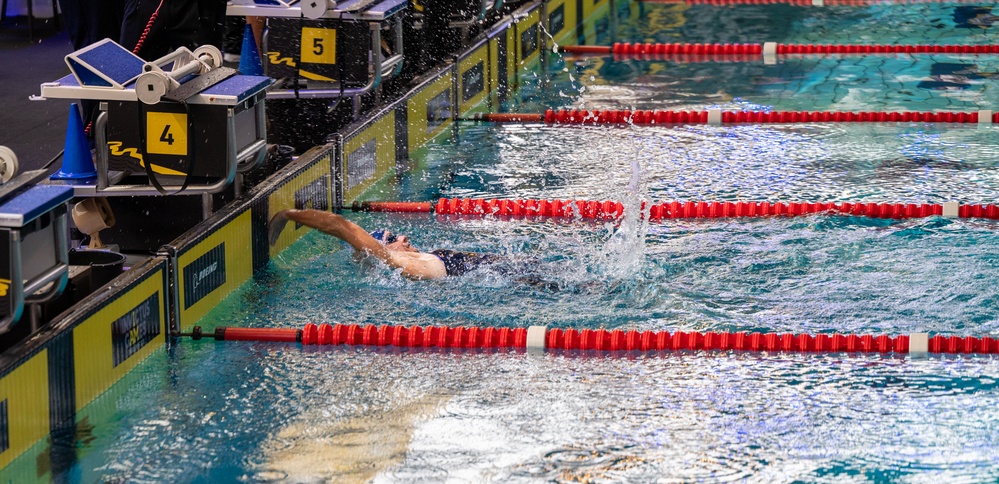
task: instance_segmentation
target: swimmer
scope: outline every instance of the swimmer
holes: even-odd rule
[[[966,28],[978,28],[982,29],[989,28],[999,21],[999,17],[992,13],[992,7],[984,6],[960,6],[955,8],[953,15],[953,19],[957,27]]]
[[[996,73],[979,71],[977,66],[973,64],[955,63],[935,63],[930,66],[930,80],[920,81],[916,86],[921,89],[946,90],[953,91],[966,89],[977,84],[981,84],[981,80],[996,78]]]
[[[440,279],[450,276],[457,276],[487,265],[494,265],[504,260],[501,256],[440,249],[429,252],[422,252],[411,245],[406,235],[399,235],[383,230],[376,230],[369,233],[356,224],[335,213],[312,209],[292,210],[279,211],[269,222],[269,241],[272,246],[289,220],[337,237],[351,245],[357,253],[373,256],[390,267],[401,270],[402,275],[413,280]],[[521,282],[547,284],[532,277]]]

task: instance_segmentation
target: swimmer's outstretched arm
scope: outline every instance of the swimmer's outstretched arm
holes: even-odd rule
[[[393,268],[402,270],[402,275],[415,279],[433,279],[446,276],[442,263],[435,256],[419,253],[397,253],[390,251],[361,227],[338,214],[330,212],[311,209],[296,210],[296,209],[278,211],[269,223],[269,242],[273,246],[285,225],[290,220],[344,240],[357,251],[371,255]]]
[[[271,220],[269,226],[269,241],[271,245],[275,244],[278,237],[286,224],[290,220],[339,238],[352,246],[357,251],[372,255],[383,260],[390,257],[389,251],[361,227],[347,220],[338,214],[325,211],[311,209],[297,210],[296,209],[279,211]]]

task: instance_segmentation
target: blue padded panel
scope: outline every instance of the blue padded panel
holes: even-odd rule
[[[35,185],[24,191],[0,206],[0,226],[9,227],[21,227],[42,215],[71,200],[74,194],[73,188],[68,186],[46,185]]]
[[[91,87],[112,87],[112,84],[85,66],[72,59],[68,59],[69,64],[79,81],[73,83],[79,85]]]
[[[236,75],[228,78],[212,86],[201,93],[203,95],[225,97],[234,97],[236,104],[268,87],[273,80],[269,77],[263,76],[254,76]]]
[[[145,61],[116,43],[108,41],[93,46],[79,53],[69,54],[80,63],[101,74],[119,84],[123,85],[140,75]],[[84,85],[91,85],[84,81],[79,69],[74,71]]]

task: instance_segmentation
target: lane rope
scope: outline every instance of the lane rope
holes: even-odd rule
[[[198,325],[189,333],[174,334],[194,339],[211,338],[220,341],[296,342],[306,346],[320,345],[381,346],[439,348],[516,348],[529,350],[664,351],[693,350],[795,352],[897,353],[902,354],[999,354],[999,338],[914,333],[907,335],[810,334],[682,331],[677,332],[593,329],[552,329],[542,326],[516,328],[326,324],[307,323],[302,329],[286,328],[252,328],[218,327],[211,333],[204,333]]]
[[[612,56],[617,60],[669,60],[693,62],[742,62],[762,60],[768,63],[776,63],[776,56],[809,55],[893,55],[904,54],[908,55],[921,54],[999,54],[999,45],[993,44],[966,45],[958,44],[933,45],[929,44],[890,45],[884,44],[785,44],[773,42],[757,43],[615,43],[609,46],[575,45],[559,46],[559,52],[579,56]]]
[[[987,109],[974,112],[822,112],[796,111],[726,111],[719,109],[710,109],[697,111],[649,110],[548,110],[542,113],[477,113],[467,118],[458,118],[459,121],[542,123],[553,125],[647,125],[670,124],[703,124],[714,125],[750,123],[759,124],[831,123],[847,122],[852,123],[885,122],[924,123],[953,123],[989,125],[999,122],[999,114]]]
[[[877,218],[906,219],[932,217],[999,219],[999,206],[992,204],[960,204],[956,202],[946,202],[941,204],[833,202],[829,203],[748,201],[729,202],[713,201],[673,201],[653,204],[642,203],[642,213],[647,213],[651,221],[684,218],[726,218],[780,216],[805,216],[815,214],[836,214]],[[624,204],[614,201],[554,200],[520,199],[512,200],[488,199],[456,199],[442,198],[434,202],[353,202],[351,211],[429,213],[452,215],[572,218],[614,220],[624,215]]]
[[[983,3],[979,0],[638,0],[643,3],[702,5],[727,6],[742,5],[768,5],[785,4],[795,6],[860,6],[865,7],[875,5],[890,5],[927,4],[956,4],[960,5],[967,4],[978,5]]]

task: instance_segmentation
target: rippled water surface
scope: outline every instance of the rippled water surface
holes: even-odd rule
[[[80,413],[75,437],[49,442],[77,460],[59,463],[56,477],[44,474],[45,463],[21,459],[0,473],[0,480],[46,479],[92,482],[853,482],[996,482],[999,478],[999,358],[978,355],[932,356],[712,352],[610,353],[593,352],[437,351],[184,340],[156,353]],[[349,213],[348,217],[368,228],[382,227],[410,236],[415,246],[497,253],[520,271],[483,270],[443,282],[411,282],[376,264],[357,264],[343,243],[313,232],[294,244],[202,321],[202,326],[300,327],[307,323],[590,328],[818,333],[999,335],[999,222],[934,218],[900,221],[826,215],[792,218],[644,221],[638,214],[638,201],[705,200],[994,203],[998,189],[996,127],[923,124],[603,127],[467,124],[410,159],[420,169],[397,180],[400,193],[368,192],[365,199],[464,197],[622,200],[629,212],[619,223]],[[996,61],[986,56],[785,59],[775,65],[571,59],[551,54],[546,70],[530,73],[504,110],[532,113],[546,108],[633,109],[978,110],[994,105]],[[939,5],[812,8],[784,6],[722,7],[629,3],[598,23],[598,42],[996,43],[989,8]]]
[[[758,60],[709,62],[686,56],[664,61],[562,56],[552,56],[547,71],[524,76],[522,105],[514,101],[511,111],[524,111],[536,108],[701,110],[712,106],[730,110],[851,111],[974,111],[993,108],[998,100],[995,81],[999,68],[994,55],[832,55],[828,56],[781,56],[771,65]],[[730,6],[634,3],[618,6],[604,28],[584,43],[604,46],[616,42],[645,43],[726,43],[835,44],[858,45],[955,44],[962,45],[995,44],[999,38],[993,7],[937,4],[855,7],[800,7],[784,5]],[[574,39],[559,39],[565,45],[580,43]]]
[[[993,203],[999,193],[999,145],[995,144],[996,128],[926,125],[817,124],[813,125],[626,127],[493,125],[464,126],[455,142],[429,148],[424,156],[436,171],[414,175],[404,199],[432,199],[439,197],[621,199],[639,176],[644,196],[653,201],[690,200],[766,200],[937,203],[951,200],[963,203]]]
[[[837,355],[720,354],[704,353],[652,355],[548,354],[400,351],[342,348],[307,351],[286,345],[225,345],[224,350],[211,344],[185,345],[166,361],[160,354],[148,362],[176,369],[168,380],[159,368],[129,378],[130,390],[147,398],[128,398],[112,392],[90,406],[114,416],[120,430],[101,439],[82,459],[81,481],[174,482],[226,482],[423,481],[494,482],[579,481],[840,482],[899,481],[990,482],[999,478],[996,460],[997,381],[999,368],[994,360],[977,358],[933,358],[921,360]]]
[[[523,482],[546,480],[750,482],[989,481],[999,478],[999,360],[988,356],[902,356],[712,352],[623,353],[579,352],[530,355],[515,351],[455,351],[333,347],[186,340],[168,352],[158,352],[87,409],[85,422],[103,422],[82,451],[76,474],[86,481],[404,481]],[[513,276],[485,270],[445,282],[408,282],[381,266],[356,264],[344,244],[313,232],[280,255],[253,283],[225,301],[201,324],[267,327],[299,327],[306,322],[511,327],[530,326],[667,330],[904,334],[920,331],[965,335],[999,334],[999,310],[994,292],[999,248],[996,223],[937,218],[893,221],[836,216],[606,225],[587,222],[436,218],[420,215],[354,214],[354,221],[412,235],[416,245],[493,252],[532,262],[531,274],[554,285],[526,285]]]

